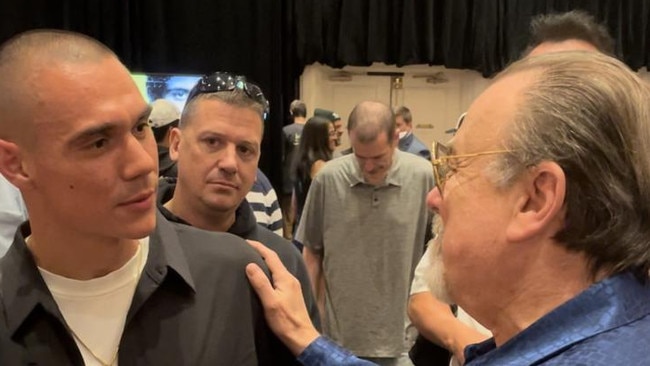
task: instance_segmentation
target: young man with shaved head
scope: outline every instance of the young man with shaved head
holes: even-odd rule
[[[157,364],[196,365],[253,365],[277,362],[259,305],[241,273],[247,261],[261,262],[258,255],[235,236],[205,232],[168,223],[156,210],[155,197],[158,177],[156,146],[148,121],[150,111],[125,67],[108,48],[87,36],[63,31],[41,30],[19,34],[0,47],[0,137],[0,173],[21,191],[31,220],[21,226],[9,251],[0,262],[0,346],[14,353],[0,351],[1,364],[98,365],[147,365]]]

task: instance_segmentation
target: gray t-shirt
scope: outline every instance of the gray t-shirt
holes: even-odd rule
[[[426,195],[434,187],[434,179],[430,162],[411,154],[396,151],[385,185],[376,187],[364,183],[355,155],[348,155],[328,162],[313,180],[306,202],[296,239],[323,256],[323,272],[326,284],[324,330],[328,336],[360,357],[396,357],[405,351],[404,330],[408,293],[414,270],[422,254],[426,230],[430,215],[426,205]]]

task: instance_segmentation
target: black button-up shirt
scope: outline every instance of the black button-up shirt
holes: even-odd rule
[[[254,262],[265,268],[261,257],[240,239],[230,234],[207,232],[184,225],[169,223],[158,213],[156,230],[150,236],[148,259],[133,297],[119,347],[118,364],[122,366],[136,365],[281,365],[294,363],[295,359],[270,331],[265,323],[260,302],[248,282],[244,270],[247,263]],[[64,318],[41,276],[23,238],[29,234],[29,225],[25,223],[17,233],[13,245],[0,263],[0,364],[5,365],[84,365],[83,360],[75,342],[66,327]]]

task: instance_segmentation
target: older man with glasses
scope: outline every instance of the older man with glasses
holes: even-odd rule
[[[437,270],[426,277],[445,293],[439,295],[459,305],[494,334],[492,339],[466,348],[464,354],[467,365],[602,365],[647,363],[650,328],[650,228],[648,224],[650,205],[650,93],[646,83],[618,60],[593,52],[561,52],[523,59],[507,68],[471,106],[463,124],[447,149],[440,147],[434,163],[438,182],[427,198],[428,206],[438,214],[436,248],[429,254]],[[267,309],[271,327],[306,365],[368,365],[316,334],[291,294],[294,282],[267,248],[254,244],[266,259],[274,279],[273,287],[253,263],[246,271]]]

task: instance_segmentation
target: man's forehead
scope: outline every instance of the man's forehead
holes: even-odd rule
[[[76,119],[85,115],[112,119],[133,118],[146,109],[147,105],[133,80],[124,66],[117,59],[107,58],[101,62],[92,62],[85,64],[69,65],[43,70],[39,78],[35,94],[36,112],[42,117],[48,120]]]

